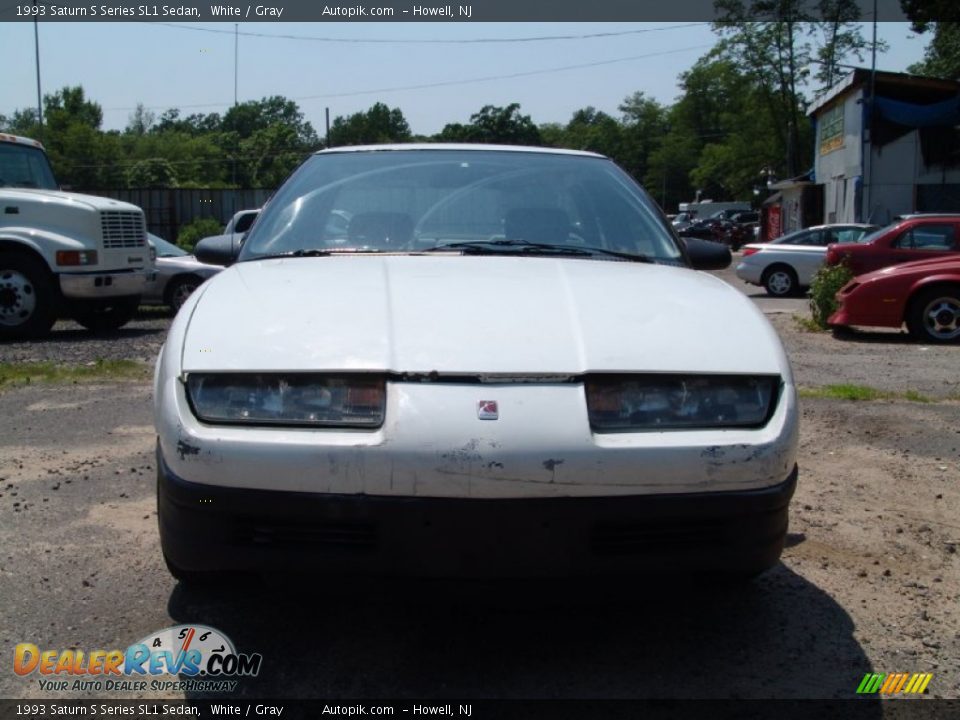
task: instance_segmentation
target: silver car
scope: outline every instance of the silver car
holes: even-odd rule
[[[737,276],[748,283],[764,287],[769,295],[780,297],[793,295],[810,286],[814,274],[824,263],[827,247],[830,243],[854,243],[879,228],[866,224],[834,224],[807,228],[790,233],[767,243],[752,243],[742,247],[742,258],[736,269]]]
[[[145,305],[168,305],[175,313],[197,287],[210,277],[221,271],[222,267],[199,262],[193,255],[173,244],[155,235],[148,233],[148,241],[156,252],[155,268],[156,272],[152,279],[149,279],[140,302]]]

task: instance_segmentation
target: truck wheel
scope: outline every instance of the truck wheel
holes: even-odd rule
[[[140,300],[139,296],[132,297],[120,297],[84,303],[71,311],[74,320],[84,327],[96,333],[106,333],[114,331],[123,326],[133,318],[139,306]]]
[[[46,267],[37,259],[18,253],[0,253],[0,339],[6,340],[38,337],[47,334],[56,319],[56,292],[52,277]]]

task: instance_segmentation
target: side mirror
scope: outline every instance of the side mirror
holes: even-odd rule
[[[732,255],[728,247],[719,243],[691,237],[682,237],[681,241],[686,245],[687,254],[693,268],[697,270],[719,270],[729,267],[732,261]]]
[[[234,263],[239,255],[242,236],[235,234],[207,237],[199,241],[193,251],[199,262],[227,267]]]

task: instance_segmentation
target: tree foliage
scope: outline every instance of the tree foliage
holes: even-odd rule
[[[534,145],[542,144],[539,130],[530,117],[521,113],[519,103],[512,103],[505,107],[486,105],[471,116],[469,124],[454,123],[446,125],[435,139],[445,142]]]
[[[932,31],[932,36],[923,54],[923,60],[910,66],[907,70],[918,75],[928,75],[932,77],[941,77],[950,80],[960,80],[960,22],[934,22],[930,23],[922,23],[923,32]]]
[[[412,136],[411,130],[400,108],[389,108],[386,104],[377,102],[368,111],[355,113],[346,117],[336,117],[331,125],[328,140],[329,146],[359,145],[383,143],[397,143],[409,141]]]

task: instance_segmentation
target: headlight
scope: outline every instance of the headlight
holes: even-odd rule
[[[376,428],[383,424],[385,408],[385,381],[382,377],[308,374],[220,374],[190,373],[187,378],[187,393],[191,408],[198,419],[211,424],[280,425]]]
[[[760,427],[767,422],[774,408],[780,385],[780,378],[776,376],[711,376],[650,375],[646,376],[593,376],[586,380],[586,395],[591,428],[596,432],[743,427]]]

